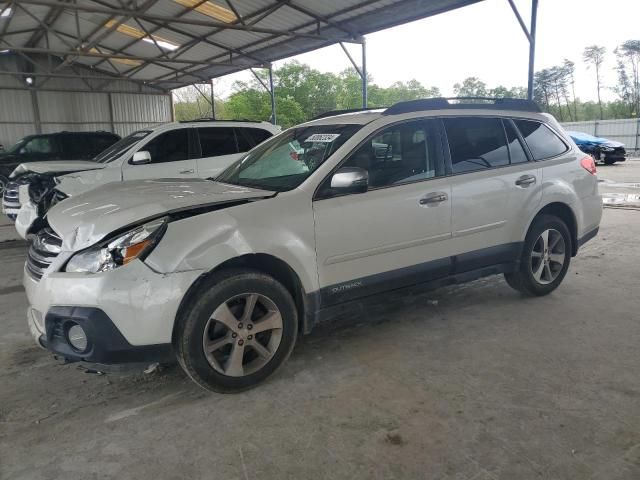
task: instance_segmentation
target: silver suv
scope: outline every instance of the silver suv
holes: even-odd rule
[[[44,347],[69,359],[105,363],[177,359],[189,376],[203,388],[229,393],[252,387],[271,375],[289,357],[299,333],[307,333],[337,306],[344,307],[383,292],[416,285],[428,287],[472,280],[486,275],[504,274],[510,286],[527,295],[547,295],[559,286],[580,246],[597,234],[602,210],[593,159],[580,151],[552,117],[542,113],[533,102],[505,99],[482,103],[431,99],[399,103],[386,109],[327,116],[289,129],[252,150],[215,180],[149,180],[115,183],[63,201],[49,210],[47,226],[32,243],[25,269],[24,283],[30,304],[28,323],[35,338]]]

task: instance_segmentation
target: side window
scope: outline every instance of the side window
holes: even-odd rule
[[[436,177],[444,174],[441,140],[436,120],[424,120],[395,125],[376,134],[359,147],[343,165],[343,167],[358,167],[367,170],[369,175],[369,184],[371,188],[382,187]]]
[[[447,118],[443,119],[448,139],[453,173],[462,173],[509,165],[509,153],[501,120],[496,118],[460,117],[458,118]]]
[[[233,127],[208,127],[206,128],[197,128],[199,135],[202,154],[202,158],[212,157],[224,155],[234,154],[238,153],[238,148],[236,144],[236,140]]]
[[[97,155],[108,148],[119,140],[115,137],[104,135],[98,135],[91,138],[91,149],[90,156],[92,157]]]
[[[238,148],[239,152],[246,152],[252,149],[257,144],[250,135],[247,128],[236,128],[235,131],[237,140]]]
[[[526,120],[515,120],[515,122],[529,148],[534,159],[539,160],[556,156],[565,152],[569,149],[564,142],[553,132],[546,126],[539,122]]]
[[[145,145],[142,149],[150,152],[152,164],[186,160],[189,158],[188,139],[188,128],[182,128],[163,133]]]
[[[515,129],[510,121],[506,120],[503,122],[506,130],[509,147],[510,156],[511,164],[524,163],[528,161],[526,154],[522,145],[519,139]]]
[[[43,136],[41,137],[35,137],[28,142],[23,146],[21,150],[28,154],[46,154],[53,153],[54,147],[52,137],[48,136]]]
[[[258,145],[274,135],[270,132],[260,128],[241,128],[242,132],[246,134],[253,140],[254,145]]]

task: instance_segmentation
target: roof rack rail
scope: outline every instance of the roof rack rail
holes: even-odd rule
[[[534,101],[514,98],[469,97],[440,97],[436,98],[421,99],[402,102],[397,103],[386,109],[382,114],[387,115],[398,114],[424,110],[457,109],[477,109],[510,110],[523,111],[540,113],[542,110]]]
[[[208,122],[244,122],[259,123],[263,123],[265,122],[260,120],[238,119],[224,119],[204,118],[197,118],[199,119],[186,120],[182,120],[177,123],[185,123]]]
[[[357,108],[337,110],[328,111],[320,114],[312,118],[311,120],[316,120],[324,118],[338,115],[342,114],[362,112],[381,109],[383,109],[386,107],[371,107],[369,108]]]

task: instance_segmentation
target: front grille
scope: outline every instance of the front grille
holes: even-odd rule
[[[62,240],[49,228],[45,228],[36,235],[30,246],[26,263],[26,269],[30,276],[36,280],[40,280],[46,270],[61,251]]]

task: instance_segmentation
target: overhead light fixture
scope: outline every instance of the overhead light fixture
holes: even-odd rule
[[[34,78],[30,76],[26,76],[28,77],[25,77],[25,81],[28,85],[32,85],[34,82]]]
[[[120,33],[143,41],[152,44],[156,44],[163,49],[172,51],[178,49],[179,45],[156,35],[149,35],[144,31],[125,24],[118,24],[118,22],[114,20],[110,20],[105,24],[105,28],[114,29]]]
[[[0,54],[5,54],[10,52],[10,50],[8,49],[3,49],[5,50],[0,50]]]
[[[108,57],[109,61],[119,63],[124,65],[133,66],[138,66],[142,64],[141,60],[130,59],[116,58],[109,58]],[[91,48],[89,51],[92,53],[96,53],[108,56],[109,54],[108,52],[106,53],[95,48]]]
[[[174,2],[210,17],[227,23],[231,23],[237,20],[237,17],[233,11],[210,1],[203,2],[200,0],[174,0]]]
[[[1,10],[0,17],[0,18],[4,18],[9,17],[12,13],[12,8],[8,6]]]

